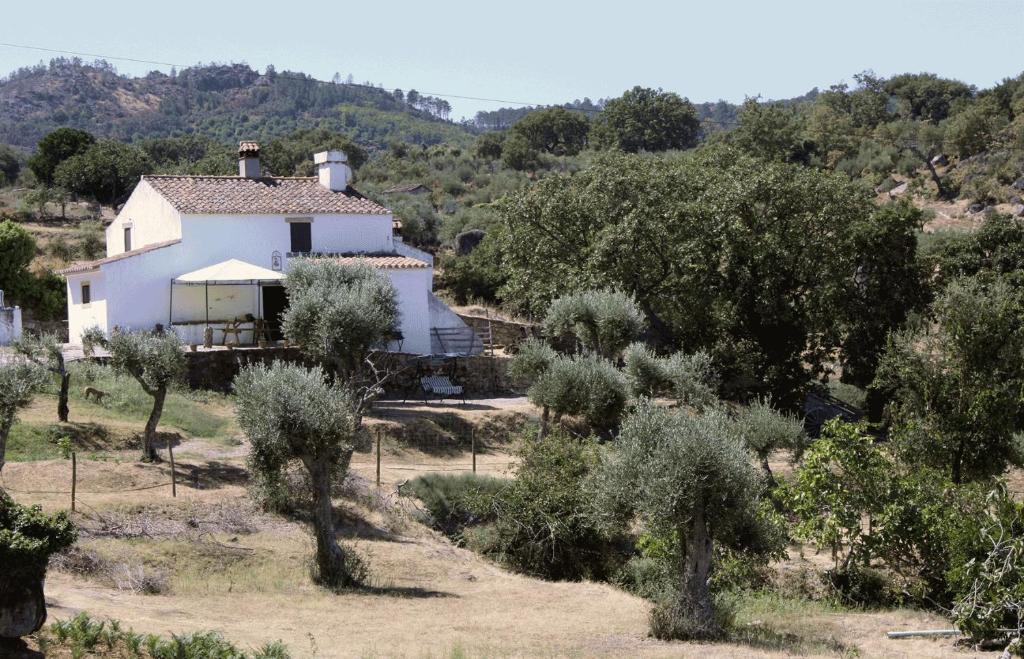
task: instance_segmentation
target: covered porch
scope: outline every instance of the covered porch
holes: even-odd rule
[[[280,318],[287,305],[284,287],[285,274],[235,259],[225,261],[177,276],[171,280],[168,325],[187,345],[204,345],[208,339],[212,345],[250,345],[278,340],[280,336]]]

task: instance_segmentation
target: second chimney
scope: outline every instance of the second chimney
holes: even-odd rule
[[[346,190],[353,174],[347,163],[347,155],[341,150],[330,150],[314,154],[314,162],[317,166],[319,183],[324,187],[332,191],[341,192]]]
[[[259,156],[260,147],[258,143],[254,141],[240,141],[238,155],[239,159],[239,174],[241,177],[257,179],[261,177],[261,172]]]

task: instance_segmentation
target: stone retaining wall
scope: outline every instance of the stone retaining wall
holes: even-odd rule
[[[230,391],[232,381],[242,367],[248,364],[281,361],[311,365],[296,347],[268,347],[190,352],[186,352],[187,362],[186,381],[190,387],[207,389],[226,392]],[[521,392],[524,388],[523,384],[511,380],[507,373],[509,357],[480,355],[452,360],[445,363],[443,370],[456,383],[463,385],[468,396],[483,396]],[[388,396],[401,396],[407,393],[412,399],[419,395],[417,375],[427,368],[429,361],[415,355],[392,353],[389,357],[388,370],[395,372],[385,386]]]

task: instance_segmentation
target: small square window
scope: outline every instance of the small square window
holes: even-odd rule
[[[91,285],[87,283],[83,283],[81,286],[81,304],[89,304],[91,301]]]

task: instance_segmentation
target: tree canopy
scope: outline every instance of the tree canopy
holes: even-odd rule
[[[0,471],[1,473],[5,462],[6,444],[18,410],[28,405],[34,395],[42,389],[46,382],[46,372],[37,365],[29,361],[0,361]]]
[[[294,262],[285,281],[290,303],[283,317],[283,330],[288,339],[300,346],[306,354],[347,379],[355,377],[363,370],[364,361],[370,350],[397,329],[399,316],[395,289],[389,280],[366,264],[343,265],[327,260],[308,259]]]
[[[114,332],[105,344],[111,355],[111,366],[117,371],[134,378],[148,395],[153,398],[153,406],[144,430],[142,459],[146,461],[158,460],[155,446],[156,432],[168,390],[172,384],[183,376],[186,364],[179,337],[172,332],[160,335],[136,331],[132,332]]]
[[[720,637],[722,630],[716,615],[710,585],[714,545],[759,553],[778,552],[782,534],[759,514],[759,498],[765,486],[736,430],[736,426],[722,410],[714,409],[695,417],[684,410],[669,410],[643,401],[623,423],[622,432],[594,476],[595,505],[598,514],[613,527],[636,519],[662,537],[678,536],[680,546],[677,566],[673,569],[674,593],[652,613],[652,633],[661,638],[703,639]]]
[[[104,140],[94,144],[84,151],[68,158],[59,164],[54,173],[54,181],[71,192],[95,198],[102,203],[113,203],[130,193],[142,175],[152,170],[152,163],[147,153],[138,147],[111,140]]]
[[[686,149],[696,145],[700,132],[700,126],[695,107],[687,100],[674,93],[636,86],[619,97],[608,101],[596,119],[595,132],[601,144],[632,153],[643,151],[655,152],[673,149]]]
[[[28,166],[39,180],[46,185],[50,185],[54,183],[56,169],[63,162],[72,157],[83,153],[91,147],[96,141],[92,134],[85,131],[67,127],[62,127],[49,133],[39,141],[36,152],[28,161]]]
[[[1024,307],[1019,290],[1002,279],[967,278],[951,282],[931,307],[932,321],[894,334],[882,359],[875,386],[892,392],[893,437],[901,455],[908,463],[934,467],[945,472],[954,483],[999,475],[1010,464],[1021,464],[1024,460],[1016,436],[1024,410],[1024,359]]]
[[[511,133],[522,136],[533,149],[556,155],[577,155],[586,145],[591,124],[582,113],[569,110],[562,107],[553,107],[531,112],[512,126]]]
[[[540,314],[552,300],[571,292],[608,286],[634,296],[661,349],[708,350],[722,376],[724,394],[745,397],[768,395],[784,409],[798,406],[805,386],[824,370],[827,360],[842,343],[843,334],[858,336],[860,354],[880,351],[886,334],[878,329],[861,331],[859,323],[883,324],[900,319],[897,312],[881,319],[860,315],[863,301],[884,306],[908,296],[903,285],[885,286],[914,268],[914,220],[875,207],[864,190],[844,177],[782,163],[766,163],[724,147],[670,158],[608,155],[572,177],[550,176],[529,189],[504,201],[500,208],[506,223],[498,236],[507,280],[501,294],[517,307]],[[869,242],[874,251],[860,251]]]
[[[36,254],[36,241],[25,228],[11,220],[4,220],[0,225],[0,290],[4,290],[10,298],[16,300],[24,294],[30,274],[27,268]]]

